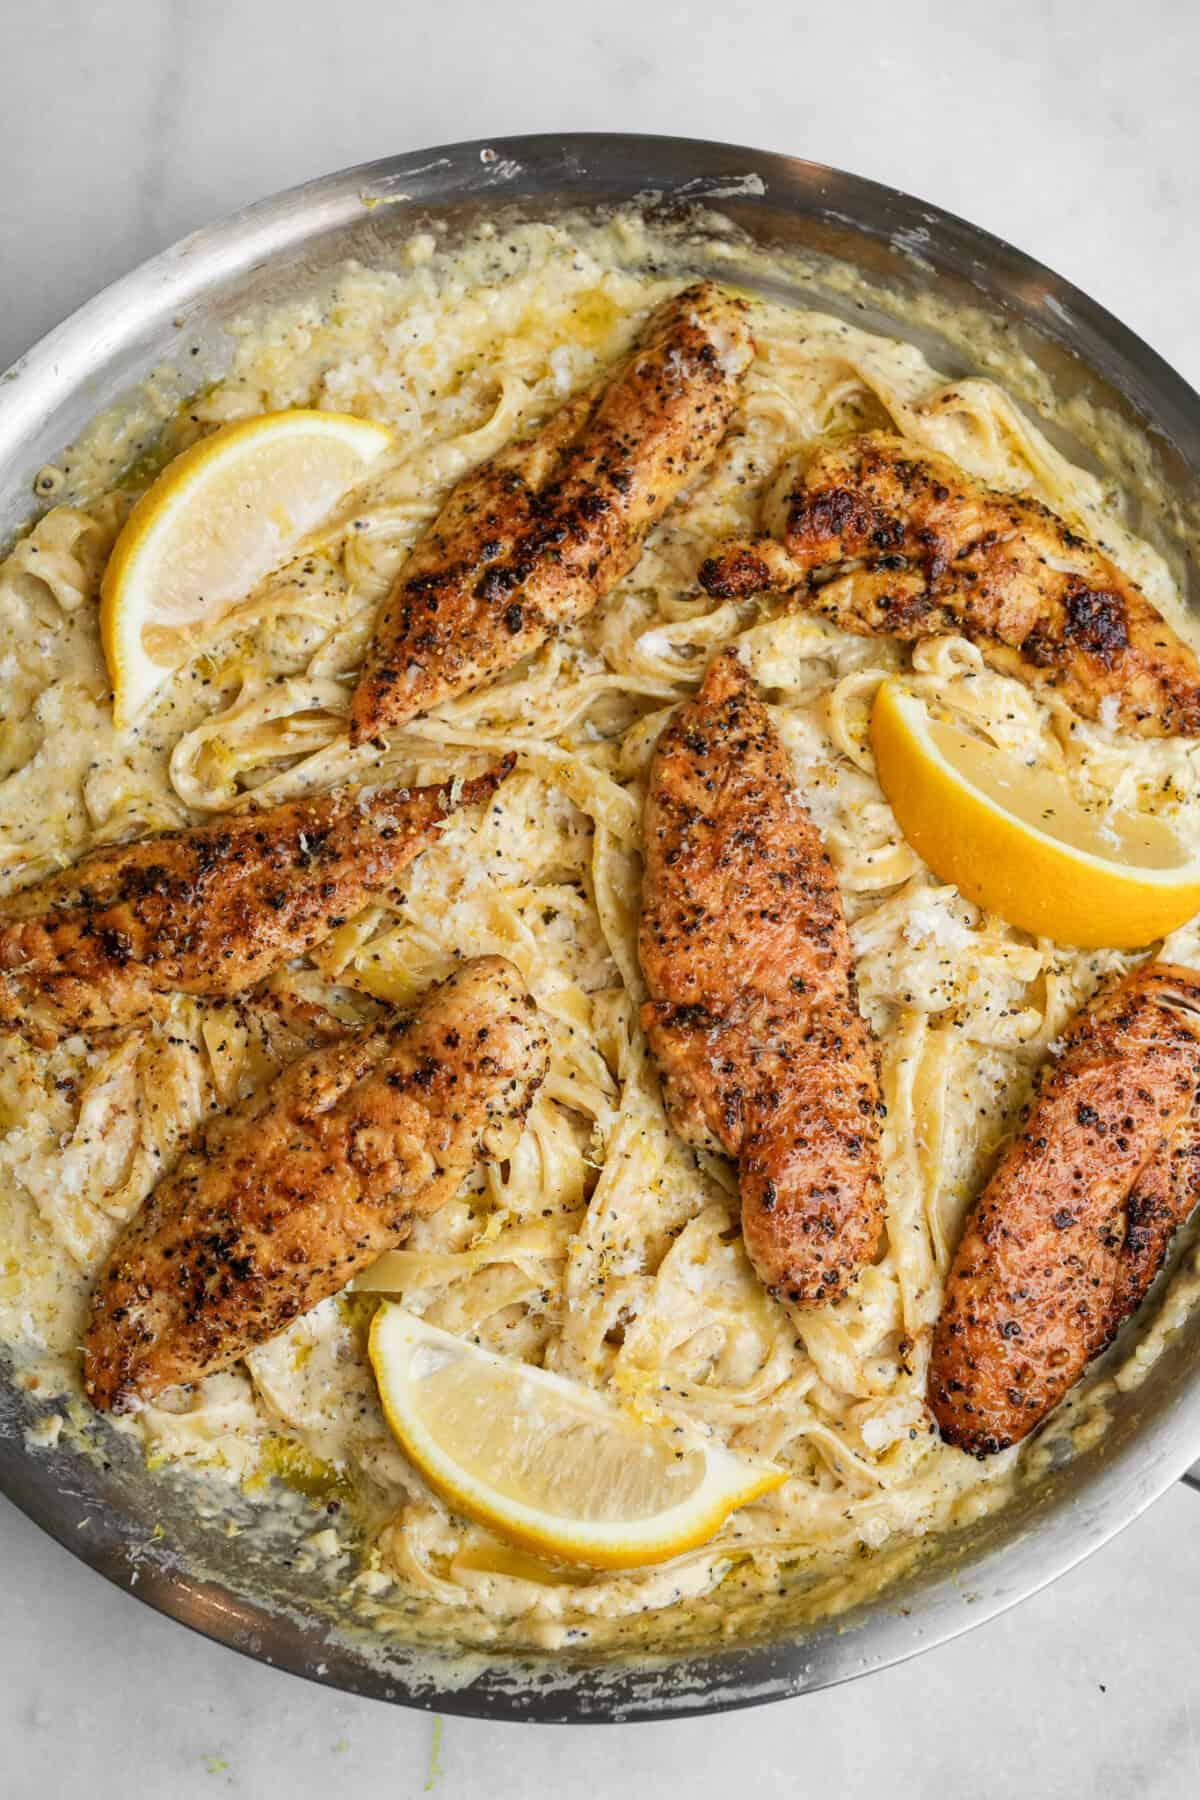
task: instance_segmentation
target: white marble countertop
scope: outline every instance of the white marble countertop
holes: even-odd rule
[[[1200,18],[1193,0],[992,1],[766,0],[719,17],[689,0],[615,0],[582,10],[560,0],[444,0],[419,10],[388,0],[120,0],[5,9],[5,91],[0,113],[0,368],[98,287],[184,232],[282,186],[366,158],[459,138],[549,129],[631,129],[714,137],[810,156],[890,182],[973,218],[1042,258],[1110,307],[1195,382],[1200,379],[1200,131],[1195,94]],[[454,1800],[536,1794],[717,1797],[750,1782],[761,1795],[1011,1796],[1155,1800],[1200,1793],[1200,1499],[1178,1488],[1083,1569],[964,1640],[866,1682],[761,1711],[708,1720],[565,1732],[447,1720],[434,1772],[432,1720],[324,1691],[240,1659],[131,1603],[0,1504],[0,1798],[4,1800],[282,1794],[303,1800],[343,1788]]]

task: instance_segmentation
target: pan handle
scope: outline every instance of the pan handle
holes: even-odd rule
[[[1182,1482],[1200,1493],[1200,1461],[1185,1471],[1181,1478]]]

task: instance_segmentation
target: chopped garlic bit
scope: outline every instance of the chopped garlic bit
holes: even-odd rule
[[[64,1423],[63,1416],[55,1411],[44,1416],[25,1430],[24,1439],[27,1448],[31,1450],[54,1447],[59,1442]]]

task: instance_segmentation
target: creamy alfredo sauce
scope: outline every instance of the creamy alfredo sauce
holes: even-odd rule
[[[553,1033],[553,1069],[511,1162],[483,1169],[388,1262],[391,1291],[443,1328],[687,1421],[792,1473],[785,1487],[734,1516],[713,1543],[660,1569],[590,1576],[537,1563],[447,1513],[408,1466],[382,1421],[364,1348],[368,1295],[330,1300],[232,1371],[144,1408],[128,1423],[152,1466],[183,1465],[212,1492],[234,1483],[272,1508],[280,1480],[312,1502],[295,1514],[307,1555],[333,1558],[360,1612],[382,1624],[417,1609],[469,1641],[581,1642],[684,1602],[713,1613],[801,1582],[835,1606],[929,1533],[973,1519],[1009,1493],[1020,1456],[976,1462],[940,1444],[922,1408],[928,1339],[961,1220],[1039,1063],[1101,976],[1132,959],[1033,941],[939,885],[903,840],[875,778],[865,725],[875,686],[897,670],[1013,755],[1063,772],[1083,802],[1161,810],[1200,842],[1200,752],[1183,742],[1135,742],[987,670],[973,646],[952,636],[915,647],[849,636],[807,616],[709,601],[693,577],[713,539],[753,525],[760,495],[789,451],[819,434],[888,424],[998,485],[1031,490],[1102,543],[1173,620],[1181,610],[1165,563],[1121,524],[1111,489],[1066,461],[992,380],[945,380],[914,347],[817,313],[754,302],[755,359],[733,427],[713,466],[656,531],[636,569],[587,621],[499,680],[395,734],[386,752],[348,749],[346,706],[377,604],[455,480],[578,388],[629,343],[645,313],[684,278],[679,247],[631,213],[602,225],[488,227],[457,250],[415,235],[395,272],[346,266],[329,294],[237,328],[232,372],[163,422],[156,462],[223,422],[294,405],[353,411],[391,425],[396,449],[338,514],[197,650],[137,730],[116,732],[96,625],[97,584],[116,531],[154,464],[127,469],[129,433],[103,420],[63,468],[43,471],[38,492],[58,500],[0,567],[0,875],[10,891],[106,843],[341,782],[440,781],[516,749],[520,766],[487,814],[453,818],[406,876],[402,900],[369,908],[271,986],[356,1021],[416,995],[465,952],[501,952],[521,968]],[[731,1168],[681,1145],[668,1128],[636,1022],[640,811],[649,753],[670,708],[693,691],[714,647],[735,640],[768,696],[803,799],[827,837],[852,927],[862,1002],[884,1047],[887,1251],[840,1308],[794,1316],[766,1298],[742,1251]],[[79,1409],[78,1348],[91,1277],[122,1227],[203,1117],[269,1078],[287,1045],[261,1031],[254,1006],[179,1000],[170,1023],[38,1054],[14,1037],[0,1040],[0,1330],[27,1382]],[[1100,1430],[1094,1396],[1138,1377],[1192,1296],[1186,1272],[1134,1360],[1067,1403],[1068,1427]],[[1199,960],[1191,927],[1168,945],[1175,960]]]

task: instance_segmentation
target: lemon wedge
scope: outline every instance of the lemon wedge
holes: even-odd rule
[[[455,1510],[545,1558],[603,1568],[633,1567],[667,1560],[708,1540],[733,1510],[783,1483],[784,1470],[746,1461],[697,1437],[643,1422],[591,1389],[540,1369],[505,1359],[424,1322],[397,1304],[384,1302],[375,1315],[370,1333],[370,1354],[386,1418],[401,1447],[426,1480]]]
[[[167,675],[190,655],[199,632],[212,626],[294,550],[391,444],[391,433],[381,425],[344,414],[298,409],[254,417],[222,428],[174,458],[132,510],[115,543],[101,585],[100,628],[113,689],[115,722],[123,729],[137,718]]]
[[[1200,911],[1200,859],[1189,853],[1167,823],[1152,816],[1087,810],[1056,773],[1029,767],[951,724],[933,718],[922,701],[892,680],[879,687],[872,709],[870,731],[879,780],[907,840],[940,879],[954,884],[965,897],[1030,933],[1082,948],[1139,948],[1167,934]]]

